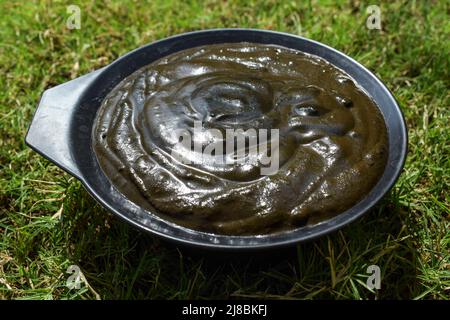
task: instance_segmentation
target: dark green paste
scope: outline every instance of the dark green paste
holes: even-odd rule
[[[319,57],[278,46],[249,43],[234,43],[198,47],[178,52],[156,61],[133,73],[111,91],[101,104],[93,132],[93,147],[101,167],[114,186],[129,199],[145,209],[177,224],[193,229],[229,235],[265,234],[318,223],[344,212],[366,196],[380,178],[386,164],[388,145],[385,123],[374,101],[345,73]],[[234,165],[207,163],[184,164],[171,157],[171,150],[178,141],[173,134],[179,128],[192,130],[194,121],[202,121],[205,128],[213,128],[223,131],[228,128],[256,128],[279,129],[279,170],[273,175],[261,176],[258,163]]]

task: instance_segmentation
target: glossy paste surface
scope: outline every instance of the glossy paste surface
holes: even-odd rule
[[[265,234],[317,223],[341,213],[361,200],[376,183],[383,172],[386,163],[388,146],[385,123],[375,103],[348,75],[321,58],[278,46],[247,43],[234,43],[198,47],[175,53],[154,62],[127,77],[107,95],[98,112],[93,132],[93,147],[101,167],[116,188],[132,201],[144,208],[178,224],[194,229],[228,235]],[[227,129],[279,129],[279,170],[272,175],[261,175],[261,161],[243,161],[239,163],[219,162],[214,159],[236,156],[236,150],[229,154],[224,146],[222,153],[209,158],[200,158],[201,152],[212,142],[216,143],[225,139]],[[191,147],[181,151],[190,164],[173,157],[172,151],[180,142],[179,129],[194,133],[194,122],[201,122],[204,134],[192,134],[192,144],[204,146],[199,150]],[[216,129],[224,135],[212,135],[210,129]]]

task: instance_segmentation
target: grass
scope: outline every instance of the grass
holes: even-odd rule
[[[450,29],[449,8],[445,1],[371,1],[381,6],[382,30],[368,30],[365,25],[367,4],[360,1],[188,1],[153,0],[143,4],[139,1],[63,2],[0,1],[0,46],[0,299],[109,299],[162,298],[167,299],[200,298],[367,299],[450,299],[450,134],[449,75]],[[298,34],[323,42],[348,54],[369,68],[383,80],[398,99],[406,118],[409,130],[409,152],[404,171],[394,188],[379,206],[360,220],[329,236],[271,256],[215,258],[177,248],[141,233],[105,211],[89,196],[80,183],[26,147],[24,137],[41,94],[44,90],[106,65],[129,50],[164,37],[187,31],[217,27],[247,27],[277,30]],[[78,264],[87,281],[79,290],[66,288],[67,267]],[[81,30],[66,29],[66,6],[73,3],[81,7]],[[373,264],[381,267],[381,290],[368,290],[366,267]]]

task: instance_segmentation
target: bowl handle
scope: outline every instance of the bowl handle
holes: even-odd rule
[[[71,154],[69,145],[70,139],[70,123],[77,103],[82,93],[99,74],[102,68],[65,83],[49,89],[44,92],[29,128],[24,142],[34,150],[66,171],[81,179],[81,174]]]

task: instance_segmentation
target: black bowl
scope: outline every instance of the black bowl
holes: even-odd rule
[[[26,136],[26,143],[37,152],[80,180],[88,191],[95,199],[110,211],[132,224],[148,232],[176,242],[205,248],[226,249],[257,249],[278,247],[313,239],[334,231],[355,220],[373,207],[393,186],[403,167],[407,150],[407,133],[403,115],[393,96],[378,78],[356,61],[336,50],[320,43],[290,34],[262,30],[240,29],[218,29],[187,33],[161,40],[132,51],[106,67],[45,91]],[[162,57],[184,49],[203,45],[229,42],[249,42],[279,45],[319,56],[343,70],[356,80],[376,102],[380,108],[388,129],[389,145],[389,152],[387,165],[377,184],[364,199],[340,215],[319,224],[276,234],[253,236],[231,236],[219,235],[188,229],[164,220],[132,203],[113,187],[100,168],[92,148],[91,134],[97,110],[105,96],[123,79],[138,69]]]

